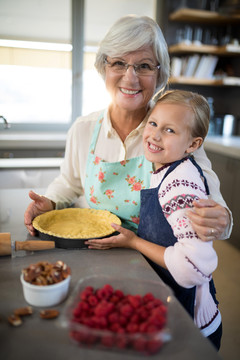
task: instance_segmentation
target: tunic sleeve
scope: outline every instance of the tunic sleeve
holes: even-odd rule
[[[173,172],[169,174],[163,182],[159,191],[159,201],[164,214],[172,229],[177,240],[174,246],[167,247],[165,251],[164,258],[165,263],[168,269],[178,284],[184,287],[188,288],[205,283],[210,281],[212,272],[216,269],[218,260],[215,250],[213,249],[212,242],[203,242],[198,237],[186,215],[186,210],[190,208],[194,199],[207,198],[204,184],[196,167],[188,160],[177,167]]]

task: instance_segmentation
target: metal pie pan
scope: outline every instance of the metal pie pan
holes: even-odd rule
[[[96,239],[98,237],[90,238],[84,238],[78,239],[68,238],[58,237],[41,232],[38,230],[36,230],[38,235],[41,240],[50,241],[54,241],[55,243],[55,247],[57,248],[70,249],[87,249],[88,247],[89,246],[85,245],[85,241],[92,239]],[[99,237],[99,239],[103,238],[107,238],[119,234],[116,231],[106,236]]]

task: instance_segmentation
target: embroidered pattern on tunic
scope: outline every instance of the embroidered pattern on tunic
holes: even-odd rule
[[[174,212],[180,209],[188,208],[192,207],[192,203],[194,200],[198,200],[199,198],[198,196],[194,195],[186,194],[188,195],[182,194],[173,198],[161,207],[166,218],[172,214]],[[158,196],[160,197],[161,195],[159,194]]]
[[[175,179],[172,181],[173,182],[166,185],[165,189],[161,190],[159,193],[159,198],[164,197],[167,193],[168,192],[172,190],[172,189],[180,186],[189,187],[196,190],[198,189],[198,190],[206,195],[206,193],[205,189],[204,189],[194,182],[190,182],[187,180],[183,179],[181,180]]]
[[[178,240],[181,239],[188,238],[186,239],[199,238],[196,232],[191,231],[187,231],[187,232],[174,235],[176,236]]]

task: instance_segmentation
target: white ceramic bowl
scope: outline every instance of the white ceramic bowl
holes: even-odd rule
[[[64,280],[58,283],[50,285],[40,286],[31,284],[25,281],[22,273],[20,278],[23,288],[23,292],[25,300],[31,305],[36,306],[47,307],[54,306],[62,302],[66,298],[68,294],[71,277],[70,275]]]

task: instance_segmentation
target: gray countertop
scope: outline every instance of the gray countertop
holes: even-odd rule
[[[55,358],[59,360],[74,359],[87,359],[122,360],[123,353],[81,348],[70,342],[67,330],[59,326],[58,320],[44,321],[37,316],[39,309],[35,308],[32,317],[26,319],[21,327],[13,328],[7,322],[7,317],[16,308],[28,305],[24,299],[19,277],[22,269],[32,263],[42,260],[52,262],[63,260],[71,267],[72,275],[70,290],[70,295],[80,278],[95,274],[110,274],[117,277],[124,277],[131,281],[135,278],[162,283],[142,255],[135,251],[127,249],[115,249],[103,251],[89,250],[72,250],[54,249],[31,253],[18,253],[16,257],[5,256],[0,258],[0,285],[1,291],[0,314],[0,335],[1,357],[9,360],[24,359],[48,359]],[[192,320],[179,303],[175,299],[175,304],[169,314],[169,325],[172,336],[172,340],[163,347],[159,353],[145,358],[154,359],[201,360],[205,358],[221,359],[208,340],[203,337],[194,325]],[[28,189],[15,189],[7,190],[0,190],[0,232],[10,232],[13,240],[35,239],[29,236],[23,224],[24,212],[29,201],[28,196]],[[139,359],[139,355],[124,354],[124,359]],[[65,302],[56,307],[61,311],[65,307]],[[34,189],[40,193],[44,193],[43,189]]]
[[[63,162],[63,158],[57,157],[51,158],[53,157],[45,157],[43,158],[12,158],[10,159],[6,158],[0,159],[0,169],[21,169],[46,168],[59,168],[62,162]]]
[[[204,145],[204,149],[207,151],[212,151],[220,154],[238,159],[240,159],[240,136],[232,136],[228,137],[220,136],[208,136],[205,140]]]
[[[47,132],[49,133],[43,132],[8,132],[8,130],[3,130],[5,131],[0,132],[0,149],[8,150],[21,149],[21,148],[28,149],[43,149],[47,148],[51,149],[58,148],[65,148],[66,137],[66,133],[62,132]]]

